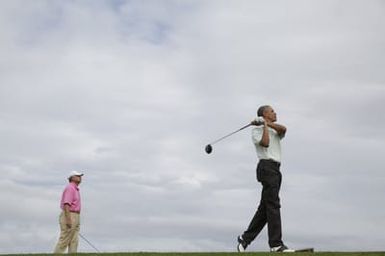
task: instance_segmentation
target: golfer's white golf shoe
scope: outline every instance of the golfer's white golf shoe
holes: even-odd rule
[[[286,245],[283,245],[279,246],[270,248],[270,252],[282,252],[286,253],[295,252],[295,250],[293,249],[288,248]]]
[[[237,251],[240,252],[245,252],[246,249],[248,245],[246,242],[246,241],[243,240],[242,236],[238,236],[237,241],[238,239]]]

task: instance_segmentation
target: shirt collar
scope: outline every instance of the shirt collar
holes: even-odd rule
[[[70,185],[75,188],[75,189],[79,191],[79,188],[77,184],[73,182],[70,182]]]

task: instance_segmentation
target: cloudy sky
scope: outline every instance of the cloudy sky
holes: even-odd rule
[[[289,128],[283,144],[283,185],[281,193],[284,241],[291,247],[298,248],[311,246],[319,250],[384,250],[385,206],[385,175],[382,159],[385,154],[385,71],[385,2],[373,0],[211,1],[150,1],[85,1],[27,1],[5,0],[0,2],[0,169],[0,253],[35,252],[51,252],[58,238],[59,200],[70,170],[84,170],[85,176],[81,189],[83,204],[81,232],[101,251],[235,251],[235,239],[247,226],[258,204],[261,186],[255,180],[256,156],[249,129],[215,145],[213,153],[207,156],[203,149],[207,143],[248,123],[254,116],[259,105],[271,104],[278,114],[278,121]],[[268,251],[266,228],[249,248],[253,251]],[[93,250],[82,241],[79,249],[84,252]]]

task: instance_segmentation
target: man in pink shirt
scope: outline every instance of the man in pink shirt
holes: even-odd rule
[[[78,242],[78,238],[80,227],[80,221],[81,201],[79,189],[79,185],[82,179],[83,173],[72,171],[68,177],[69,183],[64,190],[62,195],[60,207],[61,207],[62,211],[59,218],[60,228],[61,231],[59,239],[54,251],[55,254],[62,253],[68,248],[68,253],[77,253]]]

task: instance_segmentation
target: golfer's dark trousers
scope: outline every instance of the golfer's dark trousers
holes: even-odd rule
[[[261,200],[257,210],[247,229],[242,236],[243,240],[247,242],[247,244],[251,243],[261,231],[267,222],[269,243],[270,247],[275,247],[283,245],[282,238],[281,224],[280,205],[279,193],[281,185],[282,177],[279,169],[280,167],[280,163],[270,160],[260,160],[257,167],[257,180],[262,183],[263,186]]]

